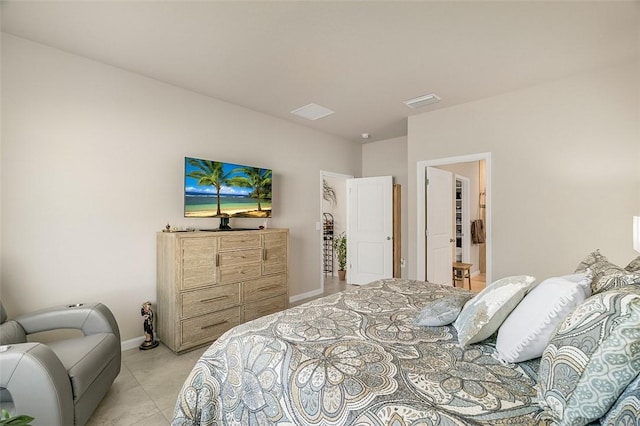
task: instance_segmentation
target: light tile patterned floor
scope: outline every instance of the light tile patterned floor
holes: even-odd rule
[[[206,348],[202,348],[178,356],[162,344],[156,348],[146,351],[142,351],[136,348],[123,352],[121,371],[107,395],[95,411],[87,424],[89,426],[118,426],[141,425],[158,426],[169,425],[178,393],[190,370]]]

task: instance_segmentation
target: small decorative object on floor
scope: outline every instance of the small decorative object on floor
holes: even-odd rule
[[[139,347],[140,350],[147,350],[155,348],[159,345],[158,341],[154,340],[153,329],[153,312],[151,308],[151,302],[147,301],[142,304],[141,310],[141,314],[143,318],[143,325],[145,337],[145,340]]]

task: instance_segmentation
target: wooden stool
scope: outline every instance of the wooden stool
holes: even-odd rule
[[[468,278],[469,286],[469,290],[471,290],[471,284],[470,269],[473,265],[471,264],[458,262],[454,262],[452,267],[453,271],[453,284],[455,288],[456,282],[459,281],[462,283],[462,287],[464,288],[464,280]]]

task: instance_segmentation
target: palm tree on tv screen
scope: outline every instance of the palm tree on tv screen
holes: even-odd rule
[[[249,196],[257,199],[258,211],[262,211],[261,203],[261,199],[266,199],[271,198],[272,170],[252,167],[240,167],[233,170],[231,173],[238,173],[242,175],[236,176],[229,181],[232,185],[249,188],[253,188],[253,192]]]
[[[221,216],[220,201],[220,190],[223,185],[227,185],[234,173],[233,171],[224,173],[222,162],[217,162],[208,160],[192,159],[188,159],[189,164],[199,169],[189,173],[188,176],[197,179],[198,185],[203,186],[212,186],[216,188],[217,210],[216,215]]]

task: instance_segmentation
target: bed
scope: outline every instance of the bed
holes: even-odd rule
[[[286,424],[361,425],[539,425],[539,409],[536,397],[536,383],[539,359],[516,363],[502,362],[493,357],[495,336],[463,349],[459,345],[456,330],[453,326],[426,327],[415,324],[416,316],[427,303],[451,294],[472,296],[466,290],[417,281],[390,279],[376,282],[326,297],[237,326],[218,339],[198,360],[181,389],[174,412],[173,425],[247,424],[252,425]]]

